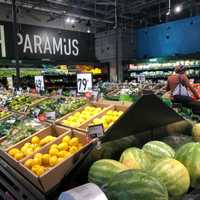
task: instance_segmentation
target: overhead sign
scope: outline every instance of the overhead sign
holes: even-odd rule
[[[77,92],[80,93],[84,93],[88,91],[92,90],[92,73],[77,73]]]
[[[19,55],[20,59],[28,59],[53,60],[60,60],[67,61],[65,60],[74,61],[82,61],[95,60],[94,45],[94,35],[92,34],[56,29],[26,25],[20,25],[20,28],[18,32],[17,36],[19,51]],[[12,35],[12,24],[8,22],[0,22],[0,58],[7,58],[11,59],[14,57]]]

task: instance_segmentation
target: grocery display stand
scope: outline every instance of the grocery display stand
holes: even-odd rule
[[[137,103],[129,107],[128,111],[122,115],[114,125],[106,131],[105,135],[102,139],[102,142],[106,142],[115,140],[132,135],[134,133],[140,133],[148,130],[152,130],[161,127],[165,126],[172,123],[180,122],[181,121],[186,121],[176,113],[170,108],[163,103],[159,98],[154,95],[146,95],[141,98]],[[10,199],[5,197],[6,192],[13,196],[13,199],[20,200],[45,200],[49,199],[53,200],[58,198],[58,196],[62,191],[61,186],[65,186],[64,190],[73,186],[71,185],[73,182],[74,171],[79,169],[79,167],[81,164],[87,157],[93,149],[96,143],[94,143],[86,149],[83,156],[81,160],[79,159],[74,159],[74,164],[71,170],[71,174],[66,174],[62,181],[48,192],[44,192],[42,191],[34,185],[24,176],[20,172],[16,170],[11,166],[2,158],[0,158],[0,199]],[[69,185],[61,184],[67,181]],[[141,119],[139,116],[142,115]]]

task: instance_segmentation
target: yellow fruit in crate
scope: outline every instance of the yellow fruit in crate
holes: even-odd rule
[[[40,153],[36,153],[34,156],[34,158],[38,158],[42,159],[42,154]]]
[[[41,147],[42,146],[43,146],[47,144],[48,142],[49,141],[45,138],[43,138],[42,141],[41,139],[39,143]]]
[[[52,144],[50,147],[50,149],[54,148],[58,149],[58,145],[56,144]]]
[[[46,136],[47,143],[48,143],[53,141],[57,138],[51,135],[50,136]]]
[[[15,159],[19,161],[20,160],[24,157],[24,154],[21,152],[17,152],[14,156]]]
[[[121,116],[123,113],[123,111],[119,111],[118,114],[118,116]]]
[[[29,147],[27,147],[25,154],[27,156],[32,155],[34,152],[33,148]]]
[[[31,143],[34,144],[39,144],[40,142],[40,138],[38,136],[34,136],[31,140]]]
[[[60,151],[58,155],[58,157],[63,157],[64,158],[68,156],[69,152],[65,151]]]
[[[93,120],[93,124],[96,125],[103,123],[101,121],[101,119],[97,118]]]
[[[38,147],[34,148],[34,152],[36,152],[40,150],[41,149],[38,145]]]
[[[68,135],[66,136],[62,139],[63,144],[64,143],[69,143],[69,142],[71,139],[72,138]]]
[[[24,164],[27,168],[31,169],[35,164],[34,160],[33,159],[30,159],[26,160]]]
[[[30,143],[25,143],[24,146],[27,147],[32,147],[32,144]]]
[[[113,114],[112,110],[110,110],[105,114],[108,115],[112,115]]]
[[[26,146],[22,146],[20,150],[22,152],[25,154],[27,150],[27,147]]]
[[[32,168],[32,170],[37,176],[41,176],[45,171],[45,168],[42,166],[38,165],[34,165]]]
[[[49,164],[52,168],[54,166],[58,163],[58,159],[57,156],[51,156],[49,159]]]
[[[107,124],[111,123],[113,120],[113,116],[109,115],[107,117],[106,115],[106,120]]]
[[[59,152],[59,150],[55,148],[51,148],[49,151],[49,155],[52,156],[57,156]]]
[[[63,157],[59,157],[58,159],[58,163],[62,162],[65,158]]]
[[[16,148],[12,148],[14,149],[9,150],[8,154],[13,157],[15,156],[15,154],[20,152],[20,150]]]
[[[81,149],[83,146],[83,144],[81,143],[78,144],[78,149]]]
[[[75,137],[74,137],[69,141],[69,145],[72,146],[77,146],[79,142],[79,138]]]
[[[43,154],[42,157],[42,164],[46,166],[49,165],[49,161],[50,157],[49,154]]]
[[[109,124],[106,122],[104,122],[103,125],[104,129],[108,129],[109,128]]]
[[[60,151],[64,150],[68,150],[68,143],[63,143],[63,142],[59,144],[58,147],[59,152]]]
[[[42,158],[38,157],[34,157],[33,161],[34,159],[34,164],[37,165],[41,165],[42,163]]]
[[[79,149],[75,146],[71,146],[73,147],[70,147],[69,152],[72,154],[76,153],[78,150]]]

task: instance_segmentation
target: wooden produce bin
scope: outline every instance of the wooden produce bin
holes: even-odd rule
[[[93,116],[90,116],[92,117],[88,120],[82,123],[79,127],[75,127],[67,126],[62,123],[63,120],[65,120],[76,113],[76,112],[80,112],[82,111],[88,106],[100,107],[101,108],[105,110],[103,110],[99,113],[98,114],[98,115],[109,109],[111,106],[111,105],[101,102],[102,103],[96,102],[98,103],[89,103],[72,112],[55,121],[56,124],[64,126],[69,128],[73,128],[77,130],[85,131],[86,130],[81,130],[80,127],[81,127],[85,124],[89,122],[91,120],[95,118],[96,118],[97,115]]]
[[[17,148],[19,149],[26,143],[32,142],[31,141],[32,137],[37,136],[41,139],[49,135],[50,135],[54,136],[58,138],[64,134],[70,132],[70,129],[64,127],[53,125],[51,125],[46,128],[42,129],[39,131],[33,134],[29,137],[10,147],[4,150],[0,149],[0,156],[5,160],[14,168],[20,171],[21,169],[20,164],[19,166],[20,161],[18,161],[8,154],[9,150],[13,148]],[[38,151],[33,153],[33,155],[41,150],[47,146],[49,145],[47,144],[46,144]],[[22,158],[21,162],[22,161],[31,156],[27,156],[23,158]],[[52,142],[48,143],[50,144],[54,143]]]
[[[80,127],[79,129],[83,131],[87,131],[89,125],[92,125],[92,123],[94,119],[103,117],[109,110],[114,111],[123,111],[124,113],[128,110],[129,106],[130,105],[126,105],[118,104],[119,105],[114,105],[109,107],[108,109],[104,110],[104,111],[93,118],[86,123],[81,126]],[[109,128],[104,130],[105,133],[111,126]],[[119,120],[121,118],[120,116]],[[118,120],[115,122],[116,123]]]
[[[62,161],[53,167],[50,167],[45,173],[40,176],[35,175],[32,171],[25,167],[23,164],[27,159],[33,158],[33,156],[30,157],[20,162],[21,173],[32,183],[43,192],[47,192],[49,191],[61,182],[61,181],[65,176],[69,174],[72,169],[83,159],[85,155],[87,155],[88,150],[92,147],[93,141],[88,141],[88,139],[86,136],[86,134],[77,130],[73,130],[73,131],[67,133],[60,136],[57,140],[52,143],[55,144],[59,144],[66,135],[69,135],[73,137],[78,137],[83,146],[79,151],[67,158]],[[44,154],[48,152],[50,147],[53,144],[49,144],[49,145],[39,151],[39,153],[40,153]]]

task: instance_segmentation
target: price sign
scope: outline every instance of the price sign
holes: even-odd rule
[[[139,83],[145,82],[146,78],[144,77],[146,76],[141,74],[137,76],[137,79]]]
[[[13,84],[13,78],[11,77],[7,77],[7,81],[8,87],[9,89],[13,89],[14,85]]]
[[[55,111],[51,112],[46,112],[45,114],[47,119],[51,120],[55,120],[56,119],[56,115]]]
[[[44,77],[42,76],[35,76],[35,87],[37,92],[44,91]]]
[[[102,124],[98,124],[100,125],[93,125],[88,127],[88,133],[90,137],[94,139],[95,138],[99,138],[104,136],[104,129]]]
[[[77,89],[78,93],[85,93],[87,91],[92,89],[92,73],[78,73],[77,76]]]

